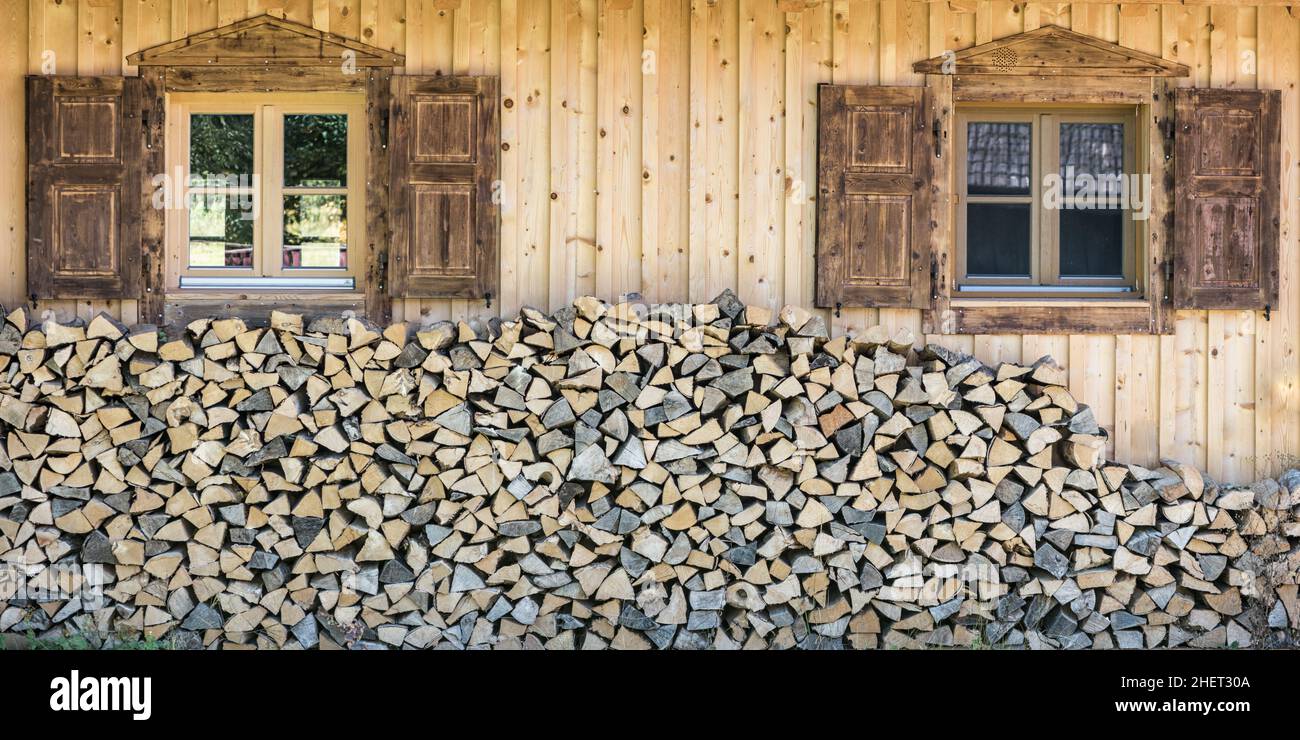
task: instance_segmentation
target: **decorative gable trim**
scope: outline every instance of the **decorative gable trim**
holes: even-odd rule
[[[392,67],[405,65],[404,56],[334,34],[270,15],[261,15],[136,52],[127,57],[128,64],[143,66],[198,67],[233,66],[337,66],[348,62],[356,67]]]
[[[942,55],[913,64],[914,72],[933,74],[992,75],[1185,77],[1190,74],[1189,67],[1165,59],[1054,25],[1049,25],[966,49],[952,54]]]

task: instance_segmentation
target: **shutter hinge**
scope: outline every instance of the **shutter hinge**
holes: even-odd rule
[[[378,290],[382,295],[386,290],[386,283],[388,272],[388,250],[384,249],[379,251],[378,257],[376,261],[376,273],[375,278]]]
[[[842,307],[842,303],[837,301],[835,304],[835,311],[834,315],[836,318],[840,318],[842,314],[841,311]]]
[[[932,306],[937,302],[939,295],[939,285],[938,264],[936,256],[932,255],[931,258],[930,273],[931,293],[930,297]]]
[[[484,294],[485,308],[491,309],[492,305],[492,292],[487,290]]]
[[[1264,307],[1264,318],[1266,322],[1271,321],[1271,305],[1267,303]]]

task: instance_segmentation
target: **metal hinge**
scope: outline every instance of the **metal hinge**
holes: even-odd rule
[[[388,270],[388,253],[387,248],[379,251],[376,262],[376,271],[375,280],[379,291],[382,293],[386,291],[386,285]]]
[[[487,290],[484,294],[485,308],[491,309],[492,305],[492,292]]]
[[[1266,304],[1264,308],[1264,318],[1266,322],[1271,321],[1271,304]]]
[[[939,284],[938,263],[936,258],[932,254],[930,269],[931,295],[930,297],[932,306],[938,300],[939,294]]]
[[[1164,301],[1170,301],[1170,289],[1173,279],[1174,269],[1173,260],[1169,259],[1164,262]]]

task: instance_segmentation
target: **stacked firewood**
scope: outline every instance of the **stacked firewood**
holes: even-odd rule
[[[179,647],[350,648],[852,648],[1004,645],[1071,648],[1269,645],[1288,642],[1300,622],[1300,475],[1227,488],[1176,462],[1153,469],[1105,460],[1106,434],[1051,359],[994,367],[931,344],[919,349],[907,330],[831,338],[822,317],[804,310],[746,307],[728,292],[707,305],[648,307],[583,298],[551,315],[526,308],[516,320],[378,328],[354,318],[272,314],[263,328],[232,318],[199,319],[171,336],[145,326],[128,329],[107,317],[65,324],[14,311],[0,334],[0,632],[166,640]]]

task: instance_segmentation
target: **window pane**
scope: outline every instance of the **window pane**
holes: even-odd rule
[[[1060,211],[1060,272],[1063,277],[1123,277],[1123,228],[1127,212],[1119,209],[1097,210],[1067,209]]]
[[[969,195],[1026,195],[1030,194],[1032,126],[1028,123],[998,122],[969,122],[967,128],[967,190]]]
[[[193,267],[251,267],[253,263],[253,216],[251,196],[239,194],[207,193],[191,193],[189,207],[189,264]]]
[[[970,203],[967,207],[966,238],[967,244],[967,273],[971,276],[1002,276],[1029,277],[1031,271],[1030,248],[1031,204],[1004,204]]]
[[[345,187],[347,180],[347,116],[343,114],[294,114],[284,116],[284,183],[286,187]]]
[[[218,187],[252,187],[254,139],[254,118],[252,114],[193,114],[190,119],[190,177],[192,185]]]
[[[346,219],[346,195],[291,195],[284,198],[283,268],[347,268]]]
[[[1072,171],[1074,178],[1086,174],[1096,177],[1107,175],[1114,176],[1123,174],[1124,130],[1122,123],[1061,123],[1059,134],[1060,175],[1069,178]]]

